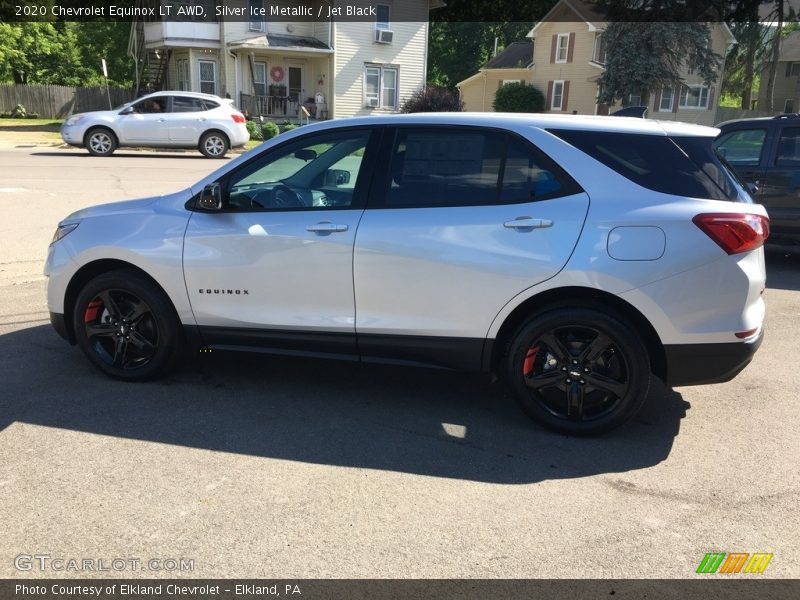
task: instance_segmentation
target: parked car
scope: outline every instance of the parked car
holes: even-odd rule
[[[743,180],[753,185],[753,194],[757,202],[765,206],[770,218],[770,246],[792,252],[800,252],[800,114],[787,114],[774,117],[731,120],[718,125],[721,132],[714,146]]]
[[[208,94],[177,91],[150,94],[111,111],[97,111],[73,115],[66,120],[61,130],[62,139],[68,144],[86,148],[93,156],[110,156],[119,147],[126,146],[184,148],[197,148],[208,158],[223,158],[230,148],[243,146],[250,138],[245,125],[246,119],[232,104],[232,100]]]
[[[747,365],[762,340],[765,274],[763,248],[769,221],[712,150],[718,129],[632,118],[449,113],[367,117],[314,124],[270,140],[184,190],[171,195],[92,207],[72,214],[58,225],[46,262],[48,304],[54,328],[106,375],[128,381],[150,380],[172,369],[187,349],[211,348],[421,365],[503,374],[521,407],[538,422],[563,433],[588,434],[609,430],[634,416],[647,395],[652,373],[672,386],[725,382]]]

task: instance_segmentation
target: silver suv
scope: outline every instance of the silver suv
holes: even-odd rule
[[[54,327],[104,373],[130,382],[154,378],[173,368],[188,349],[250,350],[495,372],[503,376],[522,408],[538,422],[564,433],[587,434],[607,430],[633,417],[647,395],[651,373],[674,386],[728,381],[749,363],[762,338],[765,272],[762,246],[769,232],[766,212],[754,203],[712,148],[717,129],[628,118],[533,115],[438,114],[375,117],[325,122],[285,134],[230,162],[192,187],[170,195],[93,207],[68,216],[58,227],[47,258],[48,302]]]

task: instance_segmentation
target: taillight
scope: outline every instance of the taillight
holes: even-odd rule
[[[232,118],[235,123],[245,123],[246,121],[245,117],[242,114],[238,113],[232,113]]]
[[[769,235],[769,218],[760,215],[741,213],[713,213],[709,214],[699,214],[693,218],[693,222],[703,231],[729,255],[750,251],[762,247]]]

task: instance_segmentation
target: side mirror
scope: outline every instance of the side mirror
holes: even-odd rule
[[[215,211],[222,209],[222,198],[221,187],[219,183],[213,183],[205,186],[200,195],[198,203],[199,207],[204,210]]]
[[[294,157],[301,160],[308,161],[316,159],[318,155],[317,152],[312,149],[302,149],[295,152]]]
[[[756,181],[754,182],[748,181],[746,183],[748,190],[749,191],[751,195],[756,196],[759,190],[758,183],[760,182]]]
[[[131,106],[129,106],[121,111],[119,114],[122,115],[126,115],[131,114],[134,112],[134,108]]]
[[[351,175],[349,171],[340,169],[330,169],[325,172],[325,186],[332,186],[336,187],[348,184],[350,181]]]

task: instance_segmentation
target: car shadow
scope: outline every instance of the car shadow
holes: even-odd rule
[[[0,432],[15,422],[202,449],[313,463],[497,483],[518,484],[644,469],[659,463],[668,456],[689,404],[677,393],[654,381],[646,406],[633,422],[604,436],[595,438],[571,438],[541,429],[526,418],[503,392],[502,386],[476,374],[307,359],[277,358],[259,354],[215,353],[192,360],[182,371],[155,383],[133,384],[110,380],[94,369],[76,347],[68,347],[47,324],[0,335],[0,357],[6,374],[0,408]]]
[[[194,151],[190,150],[173,152],[152,150],[147,150],[141,151],[116,151],[111,157],[97,157],[90,155],[87,151],[79,152],[68,152],[60,151],[56,152],[48,151],[31,153],[32,156],[47,156],[68,157],[103,160],[113,159],[115,157],[138,158],[160,158],[183,159],[198,159],[209,160],[198,151]],[[231,159],[231,154],[219,159],[210,159],[223,161]],[[70,150],[80,150],[78,147]],[[233,153],[234,157],[239,154]]]
[[[766,259],[767,277],[766,287],[773,289],[779,289],[795,291],[800,291],[800,253],[795,253],[791,254],[768,249],[765,255]]]

